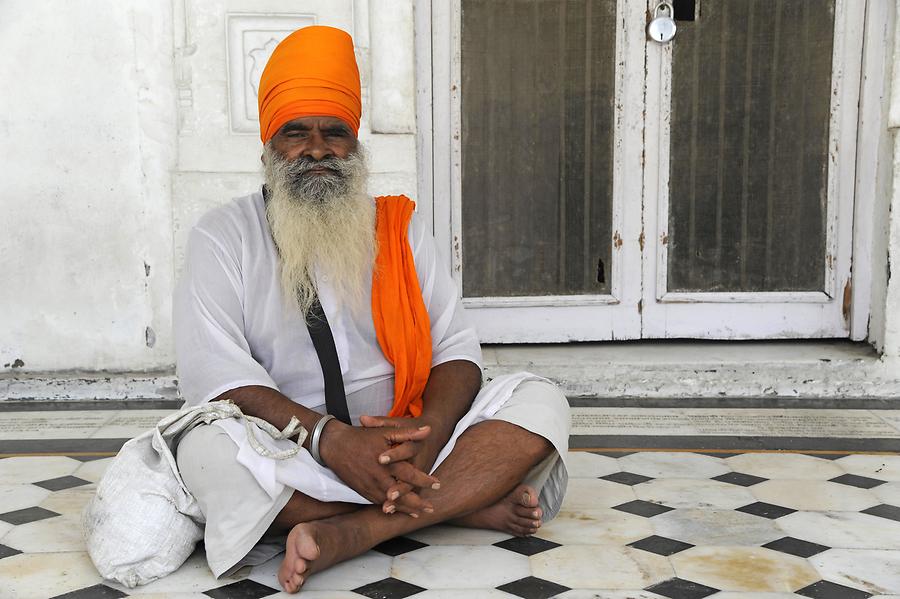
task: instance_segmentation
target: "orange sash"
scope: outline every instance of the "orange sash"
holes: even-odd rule
[[[376,197],[376,235],[378,246],[372,292],[372,309],[374,325],[379,344],[386,358],[395,368],[394,403],[388,417],[416,417],[422,414],[422,395],[430,373],[432,357],[432,347],[429,316],[424,303],[407,234],[415,203],[407,197],[401,195]]]

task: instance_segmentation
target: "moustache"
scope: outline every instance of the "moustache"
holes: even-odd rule
[[[348,174],[346,161],[336,157],[330,157],[319,160],[309,157],[302,156],[289,163],[288,170],[288,174],[297,177],[307,176],[313,170],[327,169],[337,176],[344,177]]]

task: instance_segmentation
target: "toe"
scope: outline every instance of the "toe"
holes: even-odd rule
[[[516,505],[513,509],[514,514],[518,517],[532,519],[540,519],[542,515],[542,510],[539,508],[521,505]]]
[[[287,565],[286,561],[281,564],[277,578],[279,583],[286,592],[291,592],[291,581],[290,583],[291,576],[290,571]]]
[[[535,508],[538,504],[538,499],[537,494],[534,489],[527,485],[523,485],[517,490],[520,497],[519,505],[529,508]]]
[[[530,530],[539,528],[541,524],[540,520],[535,520],[528,518],[514,518],[512,524],[517,527],[526,530]]]
[[[311,561],[317,560],[320,554],[320,549],[312,535],[303,530],[299,530],[297,535],[294,540],[297,555],[304,560]],[[304,566],[303,570],[299,570],[300,572],[305,571],[306,567]]]
[[[516,536],[521,537],[528,536],[535,533],[537,529],[534,529],[528,526],[512,525],[510,528],[510,532]]]
[[[293,572],[298,576],[304,574],[307,570],[309,566],[309,562],[304,559],[298,558],[294,563]]]
[[[296,593],[303,583],[304,579],[299,568],[305,569],[305,562],[302,560],[294,560],[291,565],[294,567],[288,567],[282,566],[282,570],[278,575],[279,582],[284,590],[289,593]]]
[[[303,577],[296,573],[291,575],[284,581],[282,581],[282,586],[287,593],[297,593],[299,590],[303,582]]]

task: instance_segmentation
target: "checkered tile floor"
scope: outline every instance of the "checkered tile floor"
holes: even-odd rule
[[[497,532],[438,526],[387,542],[366,554],[310,578],[300,596],[314,598],[404,598],[499,597],[590,599],[773,599],[796,597],[829,599],[900,598],[900,455],[765,452],[761,453],[582,451],[569,453],[571,479],[563,512],[531,538],[518,539]],[[111,458],[76,456],[22,456],[0,459],[0,595],[3,599],[60,597],[111,598],[140,594],[147,597],[200,598],[281,597],[275,577],[279,559],[221,580],[212,579],[200,549],[174,575],[132,591],[100,579],[84,551],[78,516]]]

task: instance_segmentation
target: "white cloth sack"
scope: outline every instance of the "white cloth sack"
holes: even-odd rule
[[[195,499],[186,488],[181,478],[172,452],[182,435],[195,426],[223,419],[242,420],[247,428],[249,444],[262,455],[277,460],[294,457],[305,438],[305,429],[296,443],[288,440],[300,425],[295,417],[282,432],[266,421],[243,415],[237,406],[229,401],[216,401],[181,410],[163,419],[152,429],[125,443],[105,473],[94,495],[83,512],[82,523],[87,550],[99,573],[105,578],[117,581],[129,588],[148,583],[175,571],[189,557],[198,541],[203,538],[204,517]],[[252,422],[274,439],[283,440],[278,451],[270,451],[260,443],[251,429]]]

